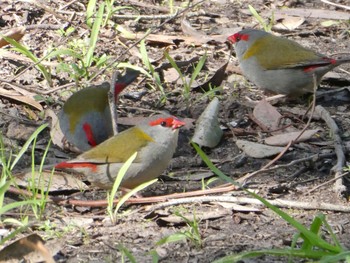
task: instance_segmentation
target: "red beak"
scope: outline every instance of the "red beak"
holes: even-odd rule
[[[174,118],[173,117],[172,128],[172,129],[176,129],[180,128],[186,124],[185,122],[178,120],[180,119]]]

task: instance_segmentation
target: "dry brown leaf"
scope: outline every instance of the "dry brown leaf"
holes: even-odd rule
[[[281,9],[269,11],[265,13],[264,11],[263,15],[266,17],[271,17],[271,12],[274,12],[275,15],[282,15],[297,16],[309,18],[309,17],[314,18],[330,19],[341,20],[349,20],[350,18],[350,14],[346,12],[337,11],[326,9],[314,9],[292,8],[290,9]]]
[[[269,137],[265,139],[265,143],[269,145],[280,146],[286,146],[290,141],[295,140],[300,133],[300,131],[295,131],[297,132],[292,132],[281,134],[276,135]],[[308,140],[314,136],[319,130],[320,129],[314,129],[312,130],[306,130],[300,137],[296,142],[300,142]]]
[[[21,238],[7,246],[0,251],[0,263],[5,262],[9,263],[16,262],[40,262],[44,261],[48,263],[53,263],[55,262],[52,255],[54,251],[49,251],[47,247],[44,245],[45,243],[39,235],[35,234],[32,234],[28,236]]]
[[[257,124],[264,130],[275,130],[278,128],[280,120],[282,116],[276,109],[275,107],[274,107],[264,99],[260,101],[259,101],[257,105],[255,107],[253,111],[253,116],[255,117],[255,121],[257,121]]]
[[[88,189],[88,186],[81,180],[79,175],[76,175],[68,173],[56,171],[52,175],[52,171],[44,170],[40,175],[39,172],[35,172],[34,176],[35,180],[35,184],[38,185],[38,188],[47,190],[51,192],[55,191],[70,190],[83,190]],[[31,181],[33,177],[32,172],[24,172],[14,175],[16,184],[23,187],[28,188],[28,181]]]
[[[191,26],[189,21],[185,19],[184,18],[181,22],[181,27],[184,34],[190,36],[200,39],[208,39],[209,37],[205,34],[201,32],[198,31]]]
[[[17,41],[17,42],[25,35],[25,31],[26,31],[25,27],[17,27],[12,29],[3,35],[6,37],[11,38]],[[0,37],[0,48],[10,44],[10,43],[5,40],[4,38]]]
[[[51,120],[51,126],[50,133],[51,139],[54,145],[58,146],[59,148],[64,149],[64,146],[63,141],[64,135],[60,127],[58,118],[54,111],[50,109],[46,109],[45,112],[45,117],[48,118],[48,116]]]
[[[25,96],[21,94],[18,92],[11,91],[1,88],[0,89],[0,96],[1,96],[15,100],[33,107],[39,110],[40,111],[44,110],[43,109],[42,105],[36,101],[31,97],[30,97],[27,95]],[[34,96],[33,93],[32,95]]]
[[[194,87],[191,87],[191,91],[202,92],[206,92],[210,90],[212,88],[219,87],[224,79],[227,66],[229,61],[228,62],[221,66],[209,80],[202,84]]]
[[[273,27],[273,29],[285,30],[289,30],[290,31],[294,30],[304,23],[305,19],[304,17],[296,17],[284,15],[283,15],[277,18],[276,16],[275,19],[277,22]]]
[[[249,156],[255,158],[265,158],[273,156],[278,154],[284,150],[284,147],[282,147],[270,146],[258,143],[248,141],[244,140],[237,140],[236,143],[237,147],[241,149],[245,153]]]
[[[168,45],[178,45],[180,42],[184,42],[186,46],[187,45],[193,45],[200,46],[205,43],[209,41],[216,41],[221,43],[225,43],[227,36],[221,35],[215,35],[207,36],[207,38],[198,38],[190,36],[180,36],[182,35],[175,36],[156,34],[151,34],[147,36],[145,40],[149,42],[158,43]],[[137,40],[141,39],[144,35],[134,34],[132,39],[137,39]]]

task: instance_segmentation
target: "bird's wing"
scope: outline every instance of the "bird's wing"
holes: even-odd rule
[[[155,141],[148,134],[144,132],[138,127],[133,127],[107,140],[95,147],[79,156],[70,162],[89,162],[97,164],[100,163],[124,163],[130,156],[136,152],[138,152],[145,146],[149,143]],[[140,161],[136,158],[135,163]]]
[[[108,88],[87,87],[81,90],[72,95],[63,106],[63,113],[61,114],[66,114],[68,116],[70,131],[72,134],[75,130],[75,126],[80,122],[78,121],[85,115],[89,114],[89,112],[96,112],[103,113],[105,109],[108,104]]]
[[[315,65],[329,64],[329,61],[323,60],[324,56],[304,47],[293,41],[291,41],[277,37],[268,35],[255,42],[245,53],[243,59],[246,59],[250,57],[255,56],[257,60],[262,67],[267,70],[300,67]]]

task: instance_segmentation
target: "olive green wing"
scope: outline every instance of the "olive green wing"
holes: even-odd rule
[[[244,54],[243,59],[247,59],[253,56],[255,56],[262,67],[267,70],[300,67],[314,65],[319,65],[326,64],[330,63],[322,59],[324,56],[304,47],[293,41],[287,39],[281,38],[274,36],[268,35],[263,37],[254,43]]]
[[[88,162],[97,163],[123,163],[128,160],[131,155],[139,151],[150,142],[154,142],[154,139],[137,127],[134,127],[122,132],[115,136],[105,141],[97,146],[86,152],[77,157],[76,161]],[[139,162],[138,158],[133,162]]]

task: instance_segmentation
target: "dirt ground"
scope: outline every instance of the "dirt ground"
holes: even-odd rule
[[[281,248],[289,246],[296,231],[270,210],[258,205],[241,203],[238,208],[231,203],[194,201],[188,203],[168,206],[155,209],[157,203],[129,205],[124,207],[116,225],[110,223],[105,208],[47,204],[42,221],[33,223],[27,231],[37,233],[47,240],[48,246],[56,248],[55,259],[59,262],[122,262],[123,249],[129,250],[137,262],[152,262],[152,253],[157,252],[160,262],[210,262],[232,253],[270,248]],[[249,2],[266,19],[271,18],[271,11],[276,9],[293,11],[292,17],[300,19],[291,23],[297,27],[292,30],[273,29],[274,33],[283,35],[327,55],[349,53],[350,47],[350,11],[317,1],[205,1],[172,19],[157,16],[170,14],[169,6],[156,1],[117,1],[114,6],[130,5],[134,9],[123,9],[115,15],[155,15],[141,20],[112,17],[110,23],[101,30],[95,53],[97,58],[105,54],[121,61],[144,67],[139,56],[138,45],[128,50],[137,40],[123,38],[112,26],[119,25],[140,36],[150,28],[159,38],[146,41],[149,56],[156,68],[167,62],[163,55],[164,49],[168,49],[170,55],[179,61],[186,61],[207,54],[208,59],[197,83],[203,83],[228,61],[229,49],[225,42],[226,38],[244,27],[261,27],[248,11]],[[77,89],[72,75],[59,69],[59,61],[52,59],[43,63],[52,73],[52,86],[48,85],[32,62],[19,53],[11,52],[6,48],[7,53],[1,54],[0,81],[0,128],[6,148],[16,151],[39,125],[51,121],[42,113],[48,110],[59,111],[65,100]],[[306,141],[295,145],[276,163],[280,168],[261,173],[249,180],[247,187],[265,198],[272,200],[280,199],[313,204],[325,203],[348,206],[348,190],[338,196],[331,182],[309,193],[308,191],[335,177],[332,168],[337,162],[331,133],[328,126],[319,118],[314,117],[309,127],[320,130],[317,135]],[[273,158],[251,158],[236,146],[237,139],[261,142],[268,136],[252,119],[253,108],[248,105],[247,98],[259,100],[265,95],[241,75],[235,58],[231,57],[221,84],[222,88],[217,96],[220,101],[219,121],[225,133],[219,145],[212,149],[203,149],[222,172],[234,179],[238,179],[247,173],[257,171]],[[17,26],[29,26],[21,42],[40,58],[52,47],[61,48],[74,39],[88,39],[89,31],[85,25],[85,13],[87,1],[51,1],[43,5],[36,3],[7,0],[0,2],[0,29],[3,33]],[[191,91],[189,105],[182,93],[182,84],[173,78],[172,70],[161,70],[167,99],[161,102],[161,92],[150,88],[151,81],[142,77],[124,91],[118,106],[120,117],[148,116],[159,111],[165,111],[182,118],[197,119],[212,97],[199,92]],[[144,190],[141,194],[145,197],[187,192],[202,189],[204,181],[214,176],[189,144],[194,128],[181,130],[178,148],[169,168],[157,183]],[[345,152],[349,149],[350,133],[349,103],[350,99],[350,64],[345,64],[324,78],[319,90],[326,91],[347,87],[341,91],[321,96],[316,102],[327,109],[338,126]],[[274,106],[288,120],[290,125],[302,129],[306,123],[301,118],[308,108],[309,98],[304,97],[279,103]],[[322,211],[345,249],[350,249],[350,217],[348,213],[330,210]],[[191,229],[176,213],[186,216],[195,216],[199,222],[201,242],[182,241],[160,245],[155,244],[166,236]],[[107,191],[92,188],[84,193],[70,189],[61,189],[50,194],[56,196],[86,200],[104,200]],[[307,226],[320,211],[313,209],[300,209],[292,206],[283,210]],[[65,151],[52,145],[45,163],[50,166],[77,154]],[[51,136],[48,129],[38,137],[35,156],[38,165]],[[88,83],[84,79],[76,82],[82,87],[110,80],[113,70],[110,68]],[[20,93],[26,97],[35,97],[43,108],[41,112],[29,102],[8,96],[3,90]],[[16,167],[18,172],[31,166],[31,157],[29,153],[23,157]],[[286,262],[284,258],[261,257],[243,262]],[[68,24],[77,29],[70,37],[62,36],[56,28],[67,28]],[[183,19],[187,20],[198,33],[184,33]],[[221,196],[248,197],[243,191],[215,194]],[[292,162],[319,153],[324,154],[319,157],[296,163]],[[208,186],[210,188],[224,183],[218,179]],[[7,203],[18,197],[12,194],[6,197]],[[184,8],[184,2],[175,1],[175,6]],[[324,21],[335,21],[331,26],[324,26]],[[276,22],[284,22],[276,11]],[[90,74],[98,72],[97,67],[93,66]],[[348,5],[348,1],[340,0],[338,4]],[[349,187],[349,182],[344,178],[344,184]],[[347,20],[342,19],[342,15],[347,15]],[[192,72],[188,68],[187,77]],[[40,28],[34,25],[47,25]]]

